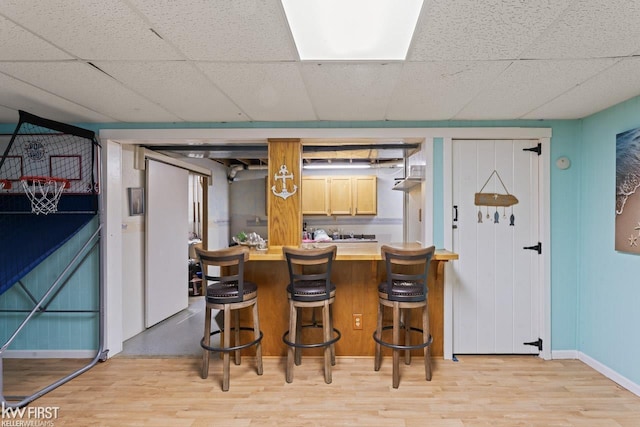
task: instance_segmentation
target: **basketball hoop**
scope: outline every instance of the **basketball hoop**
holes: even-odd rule
[[[57,211],[58,202],[64,189],[71,187],[68,179],[52,177],[32,176],[24,176],[20,178],[23,188],[31,203],[33,213],[46,215]]]
[[[0,190],[8,190],[12,188],[12,185],[10,180],[0,179]]]

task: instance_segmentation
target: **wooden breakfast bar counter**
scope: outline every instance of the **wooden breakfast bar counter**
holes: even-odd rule
[[[377,285],[385,278],[385,270],[380,251],[381,243],[338,243],[336,259],[333,264],[332,280],[336,285],[336,296],[333,309],[334,327],[341,331],[342,337],[336,344],[336,354],[348,356],[374,356],[374,342],[372,336],[375,329],[378,304]],[[249,262],[245,264],[245,278],[258,284],[258,301],[261,329],[264,334],[262,345],[263,356],[286,356],[286,346],[281,339],[288,326],[288,305],[286,289],[288,278],[287,264],[282,253],[282,247],[272,247],[265,251],[251,250]],[[434,340],[431,350],[433,356],[443,356],[443,313],[444,263],[458,258],[457,254],[444,250],[436,250],[429,269],[429,313],[431,332]],[[421,247],[415,243],[390,244],[390,246],[410,248]],[[354,317],[361,314],[361,329],[356,328]],[[322,355],[322,349],[307,349],[304,354],[316,352]],[[313,244],[317,247],[330,245],[330,242]],[[319,333],[311,328],[302,333]]]

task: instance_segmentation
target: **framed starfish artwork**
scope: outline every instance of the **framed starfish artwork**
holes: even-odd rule
[[[616,135],[616,191],[615,250],[623,252],[640,254],[640,127]]]

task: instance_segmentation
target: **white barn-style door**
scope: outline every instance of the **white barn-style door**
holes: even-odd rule
[[[160,162],[147,159],[147,180],[146,237],[146,251],[145,268],[146,272],[145,287],[145,327],[150,327],[188,307],[188,235],[189,227],[188,204],[188,171]]]
[[[453,283],[453,354],[536,354],[541,351],[536,345],[524,344],[535,342],[540,338],[540,294],[542,290],[542,279],[539,275],[540,256],[536,247],[541,240],[539,226],[539,184],[538,176],[540,157],[534,149],[538,146],[538,140],[452,140],[453,177],[452,182],[453,226],[453,251],[459,254],[459,260],[452,263]],[[518,203],[508,206],[511,199],[509,195],[517,197]]]

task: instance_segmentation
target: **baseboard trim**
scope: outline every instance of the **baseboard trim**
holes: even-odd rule
[[[640,385],[621,375],[612,369],[606,366],[600,362],[581,352],[579,352],[578,359],[613,381],[635,394],[635,395],[640,396]]]
[[[561,350],[559,351],[552,351],[552,359],[578,359],[590,367],[621,386],[638,396],[640,396],[640,385],[633,382],[600,362],[581,352],[576,350]]]
[[[578,351],[574,350],[557,350],[551,352],[552,359],[558,360],[563,359],[578,359]]]
[[[96,350],[6,350],[1,356],[8,359],[10,358],[33,359],[43,358],[44,359],[57,358],[92,359],[97,355]]]

